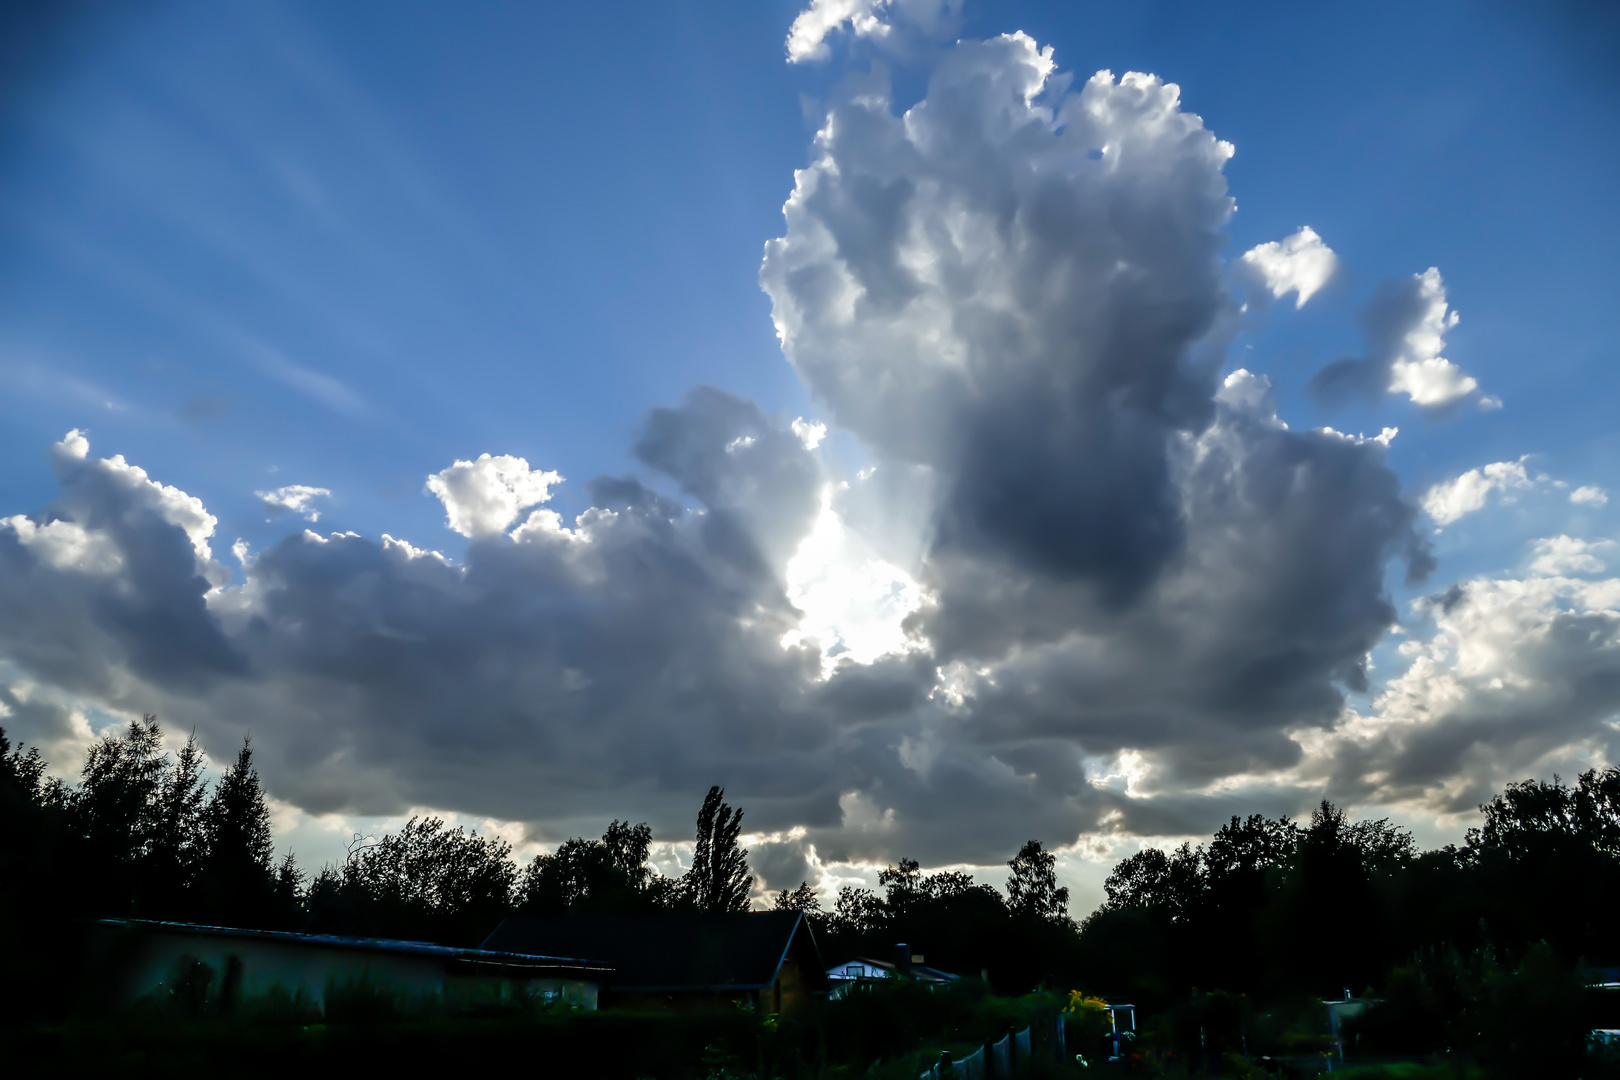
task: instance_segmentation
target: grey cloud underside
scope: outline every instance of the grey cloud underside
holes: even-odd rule
[[[1231,774],[1287,768],[1299,761],[1300,746],[1284,732],[1295,724],[1331,724],[1343,705],[1341,686],[1364,687],[1363,657],[1396,616],[1381,586],[1388,560],[1413,545],[1412,516],[1378,451],[1330,436],[1293,433],[1225,408],[1202,437],[1181,479],[1188,541],[1138,602],[1123,613],[1096,601],[1084,586],[955,562],[939,567],[939,604],[921,620],[923,630],[944,649],[978,658],[1013,652],[976,683],[974,712],[989,738],[1017,735],[1077,738],[1091,753],[1150,747],[1165,771],[1159,781],[1168,791],[1206,784]]]
[[[1318,792],[1197,794],[1219,780],[1310,766],[1295,732],[1331,727],[1395,613],[1382,584],[1393,559],[1422,574],[1429,561],[1381,444],[1283,427],[1258,376],[1219,377],[1237,313],[1219,255],[1232,209],[1222,169],[1229,152],[1154,78],[1098,76],[1073,93],[1026,37],[960,44],[937,66],[925,101],[897,116],[881,83],[862,76],[833,107],[761,269],[788,360],[877,467],[834,498],[847,526],[923,584],[929,599],[909,618],[915,649],[824,675],[818,649],[781,645],[798,623],[785,566],[815,523],[831,473],[783,419],[710,387],[648,414],[633,449],[648,475],[598,478],[586,485],[594,505],[565,533],[537,521],[471,542],[460,565],[385,538],[294,535],[251,559],[233,581],[149,495],[95,458],[59,456],[64,497],[32,521],[70,520],[109,538],[121,562],[59,566],[0,526],[0,654],[29,677],[114,708],[155,712],[222,748],[250,729],[271,791],[307,809],[391,813],[419,805],[529,822],[546,838],[600,828],[610,816],[649,820],[663,838],[689,836],[697,795],[720,782],[753,829],[807,831],[760,854],[761,875],[774,887],[794,886],[816,856],[1000,863],[1031,835],[1062,844],[1093,828],[1158,834],[1202,832],[1232,812],[1296,810]],[[1361,752],[1422,785],[1468,765],[1471,744],[1435,736]],[[1351,747],[1316,763],[1323,786],[1363,792]],[[1130,793],[1098,776],[1124,750],[1150,766]]]
[[[1313,376],[1309,384],[1311,393],[1325,403],[1337,405],[1356,397],[1372,401],[1382,396],[1390,387],[1393,365],[1400,355],[1403,336],[1421,321],[1429,306],[1429,299],[1423,295],[1421,280],[1415,276],[1402,279],[1387,279],[1380,282],[1373,298],[1359,314],[1359,321],[1368,346],[1367,355],[1360,357],[1345,357],[1331,362]]]
[[[62,573],[22,546],[16,530],[0,530],[0,632],[5,634],[7,657],[40,677],[74,692],[101,694],[110,691],[115,667],[122,667],[138,678],[194,689],[246,671],[245,659],[219,632],[203,598],[209,588],[186,533],[155,512],[122,483],[119,471],[58,461],[62,493],[41,520],[70,520],[107,537],[120,553],[123,566],[116,576]]]
[[[816,502],[812,457],[783,423],[736,399],[703,389],[683,407],[650,414],[642,458],[668,466],[680,486],[714,500],[693,514],[633,478],[593,484],[603,506],[583,516],[573,537],[549,531],[473,542],[460,567],[393,541],[299,533],[252,559],[241,582],[215,594],[184,530],[106,479],[107,463],[93,459],[63,463],[62,518],[109,525],[125,569],[105,577],[49,567],[5,531],[3,650],[20,667],[113,706],[154,710],[220,746],[252,731],[271,790],[306,809],[387,813],[422,804],[544,824],[634,813],[675,837],[687,829],[693,790],[719,779],[748,807],[751,827],[806,826],[821,858],[888,857],[901,850],[936,861],[997,860],[1025,833],[1067,839],[1115,809],[1143,828],[1189,827],[1201,817],[1194,804],[1145,806],[1089,784],[1081,755],[1131,745],[1170,753],[1179,745],[1232,745],[1245,722],[1257,728],[1232,764],[1287,759],[1270,726],[1233,705],[1213,711],[1195,672],[1175,691],[1146,696],[1136,678],[1163,683],[1141,654],[1173,647],[1145,604],[1128,613],[1085,599],[1000,611],[1000,638],[1029,646],[1042,620],[1066,631],[995,668],[1009,695],[982,684],[966,709],[945,709],[933,698],[940,655],[900,654],[817,681],[819,656],[779,644],[796,617],[768,563],[761,531]],[[171,623],[139,642],[103,600],[152,567],[131,595],[167,590],[184,621],[167,664],[144,660]],[[1088,620],[1098,634],[1130,623],[1144,627],[1109,644],[1116,656],[1089,673],[1076,660],[1073,633]],[[1328,443],[1321,452],[1385,479],[1376,458],[1351,444]],[[865,826],[838,801],[855,791],[874,816]],[[1218,639],[1201,646],[1219,657],[1243,648]],[[929,618],[942,620],[953,602],[947,592]],[[908,765],[899,750],[907,738],[919,748]],[[1244,490],[1225,501],[1247,506],[1257,495]],[[1228,470],[1212,450],[1201,467]]]
[[[1386,715],[1398,720],[1365,738],[1340,742],[1322,763],[1322,772],[1346,797],[1387,800],[1443,790],[1433,801],[1442,809],[1455,812],[1471,810],[1504,784],[1530,773],[1571,775],[1620,755],[1620,738],[1615,725],[1620,712],[1620,619],[1612,609],[1615,580],[1585,583],[1556,579],[1577,595],[1558,598],[1563,602],[1523,601],[1521,590],[1532,593],[1538,581],[1469,582],[1431,598],[1426,605],[1442,623],[1440,639],[1466,639],[1476,648],[1512,652],[1491,670],[1432,671],[1417,667],[1382,702]]]

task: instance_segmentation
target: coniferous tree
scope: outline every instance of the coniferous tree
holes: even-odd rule
[[[67,794],[65,801],[74,833],[82,842],[90,873],[86,874],[87,900],[103,915],[145,914],[141,885],[144,867],[160,832],[160,806],[168,765],[161,748],[161,732],[155,716],[147,715],[132,722],[122,735],[105,735],[90,747],[77,790]]]
[[[208,846],[203,812],[206,792],[203,780],[204,755],[193,734],[164,773],[156,794],[154,835],[144,874],[152,913],[165,918],[185,918],[194,915],[194,901],[192,897]]]
[[[5,920],[4,925],[18,925],[11,921],[43,883],[36,879],[45,868],[42,864],[48,852],[47,784],[44,778],[46,763],[36,749],[12,745],[4,729],[0,727],[0,918]]]
[[[743,810],[730,808],[723,800],[724,790],[713,785],[706,796],[698,815],[696,841],[692,864],[683,880],[683,889],[693,906],[702,911],[721,912],[746,910],[754,878],[748,873],[747,852],[739,843]]]
[[[33,1018],[49,1003],[66,997],[66,988],[77,974],[72,965],[62,964],[60,944],[69,930],[69,918],[83,911],[82,852],[75,844],[66,817],[61,783],[45,778],[46,763],[36,749],[13,746],[0,728],[0,927],[6,928],[7,938],[0,952],[0,1025]]]
[[[304,885],[307,875],[298,866],[293,852],[289,849],[277,865],[272,889],[274,921],[293,928],[302,921],[301,910],[304,893]]]
[[[275,874],[271,817],[255,766],[250,738],[245,739],[235,761],[222,775],[203,811],[207,850],[201,866],[210,917],[229,924],[255,926],[274,921]]]

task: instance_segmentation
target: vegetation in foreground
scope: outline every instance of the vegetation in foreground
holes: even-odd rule
[[[1562,781],[1515,783],[1483,806],[1484,822],[1462,845],[1420,852],[1409,834],[1385,821],[1354,821],[1325,801],[1307,822],[1236,816],[1205,844],[1132,855],[1107,880],[1107,903],[1078,923],[1070,919],[1052,855],[1032,840],[1013,857],[1006,893],[957,872],[926,873],[911,859],[884,870],[877,891],[844,889],[829,912],[807,886],[777,893],[775,904],[807,911],[829,963],[856,956],[889,956],[895,941],[1001,995],[1076,988],[1136,1003],[1141,1023],[1132,1069],[1251,1076],[1260,1057],[1308,1059],[1321,1041],[1320,1000],[1349,994],[1382,999],[1343,1030],[1350,1059],[1398,1058],[1491,1076],[1598,1076],[1606,1066],[1587,1050],[1591,1027],[1620,1027],[1613,1002],[1586,989],[1583,969],[1620,965],[1620,925],[1607,898],[1620,894],[1620,768]],[[309,877],[290,857],[274,861],[267,806],[246,744],[210,789],[196,742],[166,754],[150,717],[92,746],[75,785],[48,779],[40,755],[0,740],[0,923],[15,930],[0,958],[3,1023],[33,1039],[85,1048],[123,1046],[146,1027],[69,1020],[80,989],[70,957],[75,918],[126,916],[475,944],[506,914],[741,909],[753,885],[740,839],[742,814],[712,788],[699,810],[695,866],[681,879],[660,878],[647,864],[649,828],[615,821],[601,839],[575,839],[519,868],[505,842],[421,818],[382,840],[358,842],[344,862]],[[288,1053],[337,1052],[362,1029],[341,1024],[255,1024]],[[192,1018],[197,1046],[244,1019]],[[424,1026],[529,1024],[513,1017],[443,1017]],[[932,1052],[915,1032],[911,1054]]]
[[[16,1033],[10,1044],[10,1061],[52,1061],[61,1073],[108,1073],[136,1076],[183,1075],[226,1068],[241,1076],[284,1075],[289,1069],[396,1068],[411,1074],[442,1067],[459,1071],[526,1061],[540,1075],[711,1080],[771,1077],[790,1080],[859,1075],[912,1080],[950,1048],[962,1052],[1034,1024],[1041,1063],[1022,1070],[1027,1077],[1075,1073],[1058,1062],[1051,1024],[1063,1002],[1055,993],[1001,998],[973,979],[934,992],[911,980],[896,980],[780,1017],[763,1017],[744,1009],[670,1013],[588,1012],[524,1005],[448,1013],[403,1008],[385,992],[365,986],[337,996],[325,1017],[300,1009],[294,1002],[242,1003],[228,1012],[178,996],[114,1018],[39,1026]]]

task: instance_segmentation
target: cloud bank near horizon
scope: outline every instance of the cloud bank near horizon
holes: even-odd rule
[[[1333,251],[1308,227],[1228,263],[1221,254],[1233,208],[1223,169],[1233,150],[1182,107],[1177,86],[1138,72],[1074,81],[1026,34],[959,43],[937,56],[923,100],[901,110],[880,75],[853,73],[829,108],[759,272],[786,358],[827,411],[826,422],[780,416],[711,386],[647,413],[632,449],[643,473],[588,481],[589,508],[569,522],[546,505],[563,478],[518,457],[484,452],[425,479],[466,549],[457,560],[397,538],[298,532],[230,567],[213,552],[217,522],[201,501],[71,433],[52,449],[62,494],[48,508],[0,520],[0,723],[48,746],[83,738],[82,708],[158,715],[223,747],[251,728],[269,789],[305,812],[385,815],[422,805],[529,824],[543,838],[625,814],[684,837],[696,793],[717,782],[776,840],[758,862],[769,887],[791,886],[822,862],[914,856],[928,863],[998,863],[1032,835],[1055,845],[1205,832],[1234,811],[1294,812],[1320,797],[1455,813],[1507,778],[1614,756],[1612,719],[1620,705],[1620,588],[1606,547],[1561,535],[1534,548],[1521,575],[1463,581],[1399,613],[1384,584],[1392,569],[1418,582],[1434,568],[1425,535],[1533,482],[1520,465],[1498,462],[1410,497],[1385,459],[1389,440],[1291,428],[1278,416],[1266,376],[1227,364],[1245,293],[1305,302],[1333,278]],[[1439,350],[1455,318],[1435,270],[1382,287],[1364,318],[1369,355],[1325,368],[1319,393],[1400,393],[1438,412],[1481,393]],[[802,58],[822,56],[835,27],[951,6],[818,3]],[[1405,672],[1374,688],[1368,657],[1405,616]],[[262,495],[267,509],[312,517],[326,489],[297,484]],[[821,444],[830,428],[856,440],[869,460],[857,475],[839,474]],[[1570,499],[1601,506],[1602,491],[1582,487]]]

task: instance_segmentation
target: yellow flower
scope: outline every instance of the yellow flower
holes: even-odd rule
[[[1069,994],[1069,1000],[1064,1012],[1079,1015],[1089,1012],[1102,1012],[1107,1010],[1107,1004],[1103,999],[1085,995],[1082,991],[1072,990]]]

